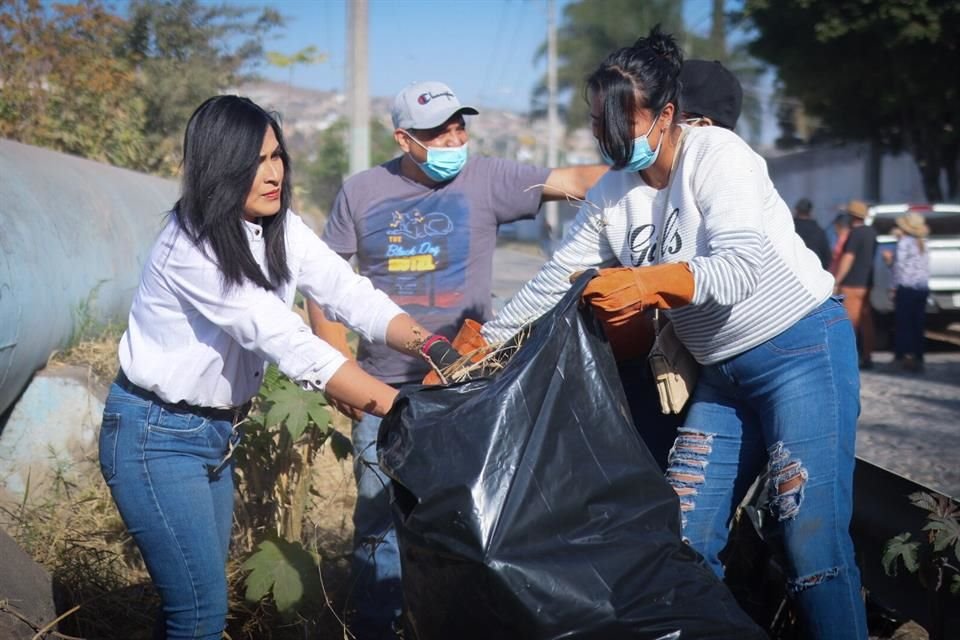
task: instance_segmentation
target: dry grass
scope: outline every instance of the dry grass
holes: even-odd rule
[[[86,367],[102,382],[108,382],[114,378],[119,368],[117,345],[124,328],[115,324],[109,324],[96,331],[95,335],[87,336],[75,341],[65,349],[56,351],[48,358],[48,363],[55,363],[75,365]]]
[[[521,329],[517,334],[507,341],[476,349],[467,353],[463,353],[461,358],[447,367],[435,370],[443,384],[463,381],[481,377],[491,376],[502,369],[513,355],[519,349],[529,336],[531,327],[527,326]]]
[[[62,610],[79,605],[59,626],[58,632],[84,638],[137,640],[151,638],[159,602],[139,553],[123,525],[95,460],[89,459],[60,471],[43,495],[30,495],[21,502],[0,502],[0,523],[34,559],[52,573]],[[342,624],[349,581],[349,553],[352,546],[352,516],[355,494],[351,460],[338,461],[326,445],[314,459],[312,497],[304,522],[304,544],[320,557],[325,593],[311,594],[313,601],[304,618],[284,621],[269,604],[245,602],[242,565],[250,538],[235,522],[234,543],[228,569],[230,596],[229,636],[235,640],[250,639],[321,637],[349,637]],[[51,362],[86,367],[100,382],[109,382],[118,371],[117,346],[122,327],[108,326],[50,357]],[[335,414],[333,426],[349,437],[350,420]]]
[[[65,618],[58,628],[60,632],[87,638],[151,638],[152,618],[150,614],[157,601],[139,555],[127,534],[96,466],[91,460],[84,460],[60,478],[59,484],[42,496],[33,498],[29,495],[20,504],[0,504],[0,523],[36,561],[49,571],[53,579],[57,598],[63,609],[78,606],[77,610]]]

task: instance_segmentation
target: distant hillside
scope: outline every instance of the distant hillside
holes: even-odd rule
[[[329,127],[338,119],[346,116],[346,99],[343,93],[302,88],[269,81],[242,84],[233,90],[250,98],[265,108],[280,112],[286,134],[304,140],[310,140],[317,133]],[[468,119],[471,140],[471,150],[478,153],[546,165],[546,122],[542,119],[530,122],[526,115],[475,105],[482,114]],[[579,130],[567,137],[569,162],[596,162],[597,158],[592,136]],[[378,119],[388,128],[392,129],[390,113],[393,97],[371,97],[371,116]]]

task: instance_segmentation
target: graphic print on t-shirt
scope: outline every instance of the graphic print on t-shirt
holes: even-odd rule
[[[438,262],[446,257],[446,237],[452,230],[453,224],[447,215],[439,212],[424,214],[415,209],[409,214],[394,210],[388,231],[387,271],[391,273],[410,272],[420,273],[436,271],[444,266]]]
[[[410,312],[424,312],[431,308],[452,308],[462,303],[469,241],[469,234],[465,210],[461,208],[445,211],[437,210],[422,201],[416,207],[383,209],[367,219],[368,232],[365,236],[364,251],[374,285],[383,290],[396,302]]]

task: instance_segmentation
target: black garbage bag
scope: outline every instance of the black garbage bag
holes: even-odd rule
[[[381,467],[392,480],[393,512],[401,551],[406,637],[418,640],[483,639],[746,639],[767,637],[738,607],[730,592],[681,538],[678,500],[633,427],[612,354],[596,320],[577,304],[589,275],[582,277],[556,308],[536,323],[526,341],[501,372],[491,378],[444,387],[425,387],[404,391],[380,428],[378,440]]]

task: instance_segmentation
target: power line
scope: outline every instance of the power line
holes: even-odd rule
[[[519,6],[519,11],[514,12],[516,18],[514,22],[514,28],[511,36],[504,48],[505,52],[505,56],[509,56],[510,48],[510,43],[516,43],[520,29],[523,24],[524,11],[522,5],[516,5]],[[494,89],[494,95],[498,95],[503,84],[504,75],[509,58],[507,57],[499,67],[499,71]],[[516,67],[516,61],[513,61],[515,69]]]
[[[507,11],[507,6],[508,2],[504,0],[501,5],[499,18],[495,38],[493,53],[488,60],[480,87],[478,99],[485,99],[488,87],[488,80],[490,75],[491,69],[495,67],[495,62],[500,49],[500,43],[502,35],[504,31],[504,22]]]

